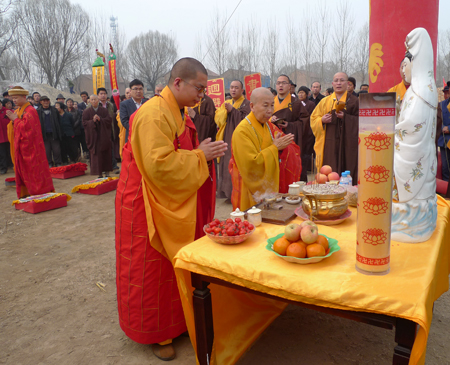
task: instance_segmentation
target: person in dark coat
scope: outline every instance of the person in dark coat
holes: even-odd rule
[[[85,131],[87,147],[88,147],[90,154],[90,171],[91,175],[98,175],[98,177],[103,177],[102,173],[104,172],[106,177],[108,177],[113,168],[112,165],[112,143],[111,139],[112,127],[112,121],[108,110],[100,106],[97,95],[91,95],[90,100],[91,107],[87,108],[83,113],[82,121]]]
[[[120,119],[122,126],[126,129],[125,144],[128,140],[129,126],[129,119],[133,113],[141,107],[148,99],[144,97],[144,86],[143,82],[137,79],[130,82],[129,87],[131,91],[131,97],[128,99],[121,102],[120,107]]]
[[[62,135],[60,124],[60,116],[58,112],[54,107],[50,105],[50,99],[45,95],[41,97],[41,106],[37,110],[41,125],[42,132],[46,153],[48,163],[50,168],[53,167],[53,161],[57,167],[62,165],[61,143]]]
[[[67,110],[67,112],[71,113],[74,119],[74,124],[75,142],[77,153],[77,161],[80,159],[81,155],[81,150],[80,145],[82,144],[84,135],[84,129],[82,135],[81,131],[82,133],[82,114],[77,107],[75,107],[73,99],[70,98],[66,100]]]
[[[310,125],[310,119],[308,116],[308,120],[302,124],[303,131],[302,132],[302,139],[301,154],[302,166],[301,181],[307,181],[307,171],[311,171],[311,160],[314,153],[314,146],[315,138]],[[305,86],[301,86],[298,90],[298,96],[300,101],[305,107],[310,116],[314,110],[316,106],[315,101],[308,99],[308,95],[309,89]]]
[[[13,102],[7,98],[2,101],[0,112],[0,174],[6,174],[8,167],[12,166],[10,151],[10,145],[7,132],[7,127],[10,121],[6,113],[8,110],[12,110],[13,106]]]
[[[74,119],[71,113],[66,111],[67,107],[63,102],[56,102],[55,107],[60,115],[60,119],[62,135],[61,150],[63,164],[68,164],[68,156],[73,164],[77,162],[77,149],[75,140],[74,125]]]

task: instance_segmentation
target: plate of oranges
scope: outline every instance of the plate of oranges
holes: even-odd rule
[[[280,234],[267,240],[266,249],[286,261],[301,264],[306,264],[317,263],[330,256],[334,253],[340,250],[337,240],[318,233],[317,227],[311,222],[304,225],[298,225],[294,223],[286,227],[285,233]],[[307,226],[303,234],[302,236],[301,231]]]

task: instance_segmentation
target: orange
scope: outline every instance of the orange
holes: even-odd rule
[[[297,243],[303,246],[305,249],[306,251],[306,248],[307,244],[300,239],[299,240],[292,243]]]
[[[325,250],[325,252],[327,252],[329,247],[328,239],[325,236],[319,235],[316,243],[317,243],[323,246]]]
[[[273,250],[279,254],[284,256],[286,255],[286,251],[288,247],[290,244],[290,242],[283,236],[275,241],[273,245]]]
[[[306,251],[305,247],[301,244],[297,242],[294,242],[289,245],[286,251],[286,256],[290,256],[300,258],[305,258],[306,256]]]
[[[306,249],[308,259],[309,258],[319,256],[325,256],[325,250],[323,246],[317,243],[313,243],[313,244],[308,245]]]

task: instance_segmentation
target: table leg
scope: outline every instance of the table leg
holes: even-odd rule
[[[193,305],[196,335],[197,349],[197,356],[200,365],[209,365],[211,357],[212,348],[214,336],[211,295],[208,286],[210,283],[202,280],[199,275],[191,272],[191,278],[192,284],[195,289],[193,292]]]
[[[395,340],[397,344],[394,350],[393,363],[395,365],[408,365],[411,353],[412,348],[415,340],[417,327],[417,323],[401,318],[397,318],[396,321],[395,336]]]

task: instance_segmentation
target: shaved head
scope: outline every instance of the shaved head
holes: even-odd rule
[[[97,95],[94,94],[90,96],[90,103],[92,107],[97,108],[99,104],[99,99]]]
[[[344,72],[339,72],[334,75],[332,84],[335,94],[339,97],[345,92],[347,91],[348,85],[348,75]]]
[[[273,114],[274,108],[274,99],[273,95],[271,91],[264,87],[261,87],[254,90],[251,95],[250,108],[259,123],[263,124],[269,121],[269,120]]]
[[[259,87],[261,88],[257,88],[252,92],[251,96],[251,100],[250,100],[253,104],[257,104],[262,98],[267,97],[270,99],[273,99],[273,95],[271,91],[268,89],[264,87]]]
[[[170,73],[169,84],[173,83],[176,78],[179,78],[188,81],[196,79],[198,73],[205,75],[207,75],[207,71],[203,64],[197,60],[193,58],[186,57],[179,60],[175,63]]]

